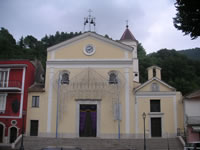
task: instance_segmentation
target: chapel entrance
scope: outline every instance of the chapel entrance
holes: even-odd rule
[[[80,110],[79,127],[79,136],[82,137],[96,137],[97,127],[97,105],[93,104],[81,104],[80,106]]]
[[[161,137],[162,135],[161,120],[161,118],[151,118],[151,137]]]
[[[1,123],[0,126],[0,143],[3,143],[3,137],[4,133],[3,135],[4,131],[4,127]]]

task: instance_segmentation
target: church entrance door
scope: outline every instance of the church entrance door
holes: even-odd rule
[[[97,105],[93,104],[81,104],[80,107],[80,111],[79,128],[79,136],[82,137],[96,137],[97,127]]]

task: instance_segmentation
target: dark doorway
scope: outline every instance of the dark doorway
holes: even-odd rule
[[[154,137],[161,137],[162,133],[161,122],[161,118],[151,118],[151,136]]]
[[[31,120],[30,129],[30,136],[38,136],[38,120]]]
[[[17,128],[15,127],[11,127],[10,130],[10,143],[12,143],[16,140],[17,136]]]
[[[1,123],[0,126],[0,143],[3,143],[3,137],[4,133],[3,135],[4,131],[4,127]]]
[[[80,111],[79,128],[79,136],[82,137],[96,137],[97,119],[97,106],[95,105],[89,105],[81,104],[80,107]]]

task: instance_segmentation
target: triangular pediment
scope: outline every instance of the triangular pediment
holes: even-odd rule
[[[151,79],[142,84],[133,91],[138,92],[173,92],[177,90],[163,81],[155,77]]]
[[[86,32],[82,34],[73,38],[60,43],[55,45],[48,48],[47,49],[48,53],[50,51],[54,51],[61,48],[73,43],[83,39],[86,38],[91,37],[96,39],[97,40],[101,40],[103,42],[108,43],[120,48],[125,49],[123,50],[133,51],[133,48],[129,46],[119,42],[113,40],[105,37],[101,35],[94,32]]]
[[[93,32],[87,32],[80,35],[48,48],[47,50],[48,54],[48,56],[47,60],[68,60],[70,59],[75,60],[80,59],[89,60],[93,59],[97,60],[101,59],[107,59],[111,60],[116,59],[130,59],[130,61],[132,57],[133,47],[131,47],[122,43],[115,41],[105,37]],[[90,46],[89,51],[88,49]]]

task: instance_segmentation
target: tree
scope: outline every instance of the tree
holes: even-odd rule
[[[184,35],[188,35],[189,34],[192,39],[194,39],[198,38],[199,35],[200,37],[200,4],[199,0],[176,0],[175,6],[178,12],[177,11],[176,16],[174,19],[173,17],[174,25],[178,30],[180,30],[186,34]]]
[[[137,47],[138,58],[141,59],[142,59],[146,56],[146,52],[141,43],[139,43]]]
[[[14,53],[16,50],[16,42],[12,35],[9,33],[7,29],[3,28],[1,28],[0,33],[0,59],[7,59],[11,57],[13,57]]]
[[[26,36],[24,39],[24,43],[26,48],[31,48],[32,49],[36,48],[37,44],[37,42],[38,42],[36,38],[30,35]]]
[[[178,90],[176,91],[181,91],[183,95],[187,94],[200,88],[200,63],[199,61],[195,61],[188,58],[184,55],[179,53],[174,50],[162,49],[158,51],[158,52],[147,55],[151,61],[147,64],[150,65],[156,65],[162,68],[162,80],[164,81],[173,87],[174,87]]]
[[[146,52],[141,43],[138,43],[137,50],[138,57],[139,61],[139,66],[140,78],[140,82],[142,82],[142,83],[146,81],[147,79],[147,74],[146,69],[150,63],[149,64],[150,59],[146,56]]]

